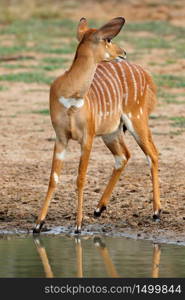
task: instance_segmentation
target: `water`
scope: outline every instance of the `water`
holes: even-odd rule
[[[176,245],[164,244],[154,244],[150,241],[137,240],[123,237],[112,237],[84,236],[77,238],[73,236],[61,235],[43,235],[39,238],[34,238],[31,236],[21,236],[7,235],[0,239],[0,277],[94,277],[179,277],[185,277],[185,247]]]

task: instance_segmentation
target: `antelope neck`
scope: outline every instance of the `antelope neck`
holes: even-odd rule
[[[70,68],[67,72],[67,76],[69,80],[68,84],[69,92],[68,94],[63,96],[66,98],[79,100],[77,99],[82,99],[88,91],[92,82],[96,69],[97,65],[98,64],[94,62],[94,58],[91,54],[91,56],[81,55],[77,56],[74,60]]]

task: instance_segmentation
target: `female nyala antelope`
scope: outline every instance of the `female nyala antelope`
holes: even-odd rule
[[[94,137],[101,136],[105,144],[111,151],[115,159],[115,166],[111,177],[94,213],[96,217],[101,215],[102,211],[106,209],[106,206],[114,187],[130,156],[130,154],[123,140],[123,130],[128,130],[133,136],[145,154],[150,164],[153,184],[153,203],[154,219],[159,218],[160,210],[160,201],[158,175],[158,156],[148,125],[148,115],[152,110],[156,102],[156,93],[154,84],[150,76],[140,66],[130,63],[122,59],[126,52],[110,41],[120,32],[125,20],[121,16],[113,19],[99,29],[93,29],[88,27],[86,19],[82,18],[79,23],[77,31],[77,37],[79,42],[73,62],[70,69],[56,79],[51,86],[50,93],[50,111],[52,123],[56,134],[56,140],[54,148],[53,159],[50,180],[47,194],[34,229],[34,233],[39,233],[44,222],[50,201],[55,190],[64,161],[66,149],[69,139],[77,140],[81,146],[81,154],[77,180],[77,192],[78,196],[77,209],[77,216],[75,233],[79,233],[81,229],[82,218],[83,192],[88,163]]]

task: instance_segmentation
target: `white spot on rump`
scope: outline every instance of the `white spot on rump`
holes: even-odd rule
[[[59,178],[56,172],[54,172],[53,176],[55,183],[58,183],[59,179]]]
[[[143,114],[143,111],[141,107],[140,108],[140,114]]]
[[[66,151],[66,150],[61,151],[63,152],[57,152],[56,155],[56,159],[63,161],[65,159]]]
[[[65,106],[63,107],[70,108],[72,106],[74,106],[78,108],[82,107],[84,104],[84,99],[67,98],[62,97],[60,99],[59,97],[59,102]]]

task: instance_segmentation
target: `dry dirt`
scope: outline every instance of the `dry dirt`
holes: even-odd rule
[[[103,232],[118,232],[133,233],[144,238],[160,238],[166,240],[185,241],[184,231],[185,227],[185,196],[184,189],[185,149],[184,151],[185,131],[178,135],[170,134],[174,129],[171,125],[169,119],[158,118],[149,120],[154,139],[160,154],[160,177],[162,212],[160,223],[152,221],[152,191],[149,168],[143,154],[130,135],[126,133],[125,140],[132,155],[127,167],[115,189],[107,209],[99,219],[93,219],[93,213],[94,209],[110,176],[114,162],[112,157],[99,138],[95,139],[88,170],[87,181],[85,189],[84,214],[83,228],[91,224],[97,225],[101,223]],[[0,179],[1,188],[0,197],[0,230],[31,230],[46,192],[49,177],[54,139],[54,132],[51,125],[49,116],[34,113],[35,110],[47,108],[49,90],[48,86],[39,84],[11,83],[2,83],[10,89],[0,92],[0,112],[1,118],[0,137],[0,146],[1,150],[0,163],[1,174]],[[46,222],[46,226],[50,228],[56,226],[73,226],[75,222],[76,200],[76,178],[80,152],[76,142],[70,141],[67,158],[55,196],[50,206]],[[185,116],[185,106],[172,104],[164,106],[159,104],[155,110],[155,116]],[[146,60],[139,63],[147,66],[147,56]],[[164,69],[160,66],[157,71],[163,73]],[[177,89],[181,93],[185,93],[185,89]],[[55,71],[56,77],[62,71]],[[151,12],[150,7],[146,14]],[[175,71],[168,69],[169,73]],[[163,15],[165,10],[163,7]]]

